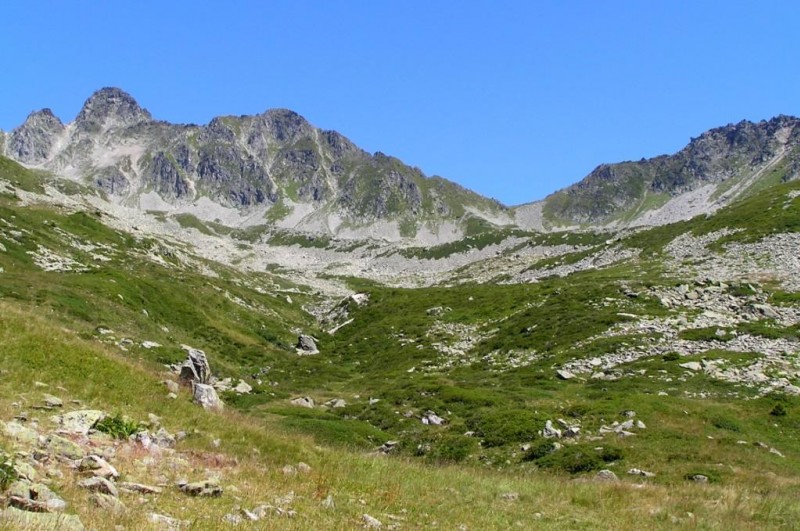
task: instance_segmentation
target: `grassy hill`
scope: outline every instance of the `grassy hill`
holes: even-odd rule
[[[121,495],[128,510],[112,515],[91,505],[76,473],[64,464],[47,464],[62,471],[50,483],[89,528],[157,527],[147,520],[150,513],[168,514],[201,529],[226,527],[225,517],[267,502],[276,509],[255,528],[348,529],[364,525],[364,513],[400,528],[619,528],[650,527],[750,528],[791,527],[800,515],[800,398],[788,392],[762,393],[762,387],[732,382],[681,364],[719,361],[720,369],[745,368],[765,352],[732,350],[736,336],[797,342],[799,328],[785,319],[798,309],[798,296],[773,280],[732,279],[727,282],[696,282],[688,273],[705,262],[672,267],[668,246],[679,235],[700,237],[728,229],[709,249],[722,254],[726,244],[752,242],[773,234],[796,234],[800,212],[796,182],[772,187],[711,217],[621,236],[615,245],[642,250],[638,258],[524,285],[469,284],[421,289],[390,288],[360,279],[346,279],[354,291],[370,295],[366,305],[344,300],[328,320],[318,321],[303,309],[329,304],[320,293],[273,274],[247,272],[198,258],[183,244],[110,229],[100,213],[65,210],[26,201],[24,190],[42,190],[48,179],[1,159],[0,182],[10,182],[0,196],[0,419],[7,422],[24,412],[46,431],[52,411],[37,409],[47,393],[63,399],[64,409],[95,408],[147,425],[152,413],[169,433],[185,432],[173,451],[146,456],[133,442],[106,441],[122,479],[162,485],[163,493],[151,496]],[[222,393],[227,409],[213,414],[193,404],[187,387],[170,400],[162,381],[174,377],[166,365],[184,360],[183,343],[206,351],[215,375],[244,380],[254,388],[251,394]],[[684,287],[706,299],[723,298],[741,310],[760,303],[783,317],[751,316],[724,326],[701,327],[706,312],[692,298],[676,305],[663,300]],[[574,363],[648,351],[666,337],[686,350],[644,356],[583,373]],[[174,486],[179,479],[199,480],[217,476],[225,492],[216,499],[188,497]],[[764,369],[768,378],[798,383],[797,350],[781,356],[785,369]],[[299,331],[317,336],[320,355],[299,357],[293,348]],[[11,460],[26,461],[31,450],[5,435],[0,445]],[[289,400],[308,395],[318,404],[343,398],[345,408],[297,408]],[[546,438],[542,433],[547,423],[566,433],[559,421],[580,431],[579,437]],[[620,481],[595,481],[600,469],[614,470]],[[388,456],[374,454],[386,441],[398,441]],[[608,246],[604,240],[585,238],[587,245]],[[541,236],[515,234],[538,245]],[[656,476],[628,475],[634,467]],[[324,332],[351,319],[334,334]],[[557,370],[575,373],[564,381]]]

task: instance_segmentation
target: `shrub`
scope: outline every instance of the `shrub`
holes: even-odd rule
[[[556,451],[556,447],[555,442],[548,439],[540,439],[532,445],[523,457],[523,461],[535,461],[544,457]]]
[[[546,455],[536,460],[536,464],[543,468],[547,468],[566,472],[573,474],[595,470],[602,468],[604,463],[597,451],[585,446],[577,445],[575,446],[568,446],[558,451]]]
[[[522,442],[534,439],[537,435],[539,427],[545,423],[529,410],[517,409],[495,409],[493,410],[482,410],[474,418],[467,420],[467,426],[481,435],[484,447],[494,447],[516,442]]]
[[[12,459],[8,456],[4,455],[2,457],[2,463],[0,463],[0,491],[5,491],[9,485],[18,479],[18,475],[14,467]]]
[[[113,416],[106,416],[95,424],[94,428],[100,431],[108,434],[115,438],[124,440],[130,436],[142,430],[135,422],[126,419],[120,414],[118,413]]]
[[[712,419],[712,425],[718,428],[734,432],[741,432],[742,429],[738,422],[733,419],[719,416]]]
[[[429,453],[427,454],[430,459],[438,461],[455,462],[460,462],[467,458],[476,447],[476,441],[472,438],[461,435],[443,435],[440,440],[433,444]]]
[[[676,352],[668,352],[662,356],[663,361],[667,362],[676,361],[680,359],[680,355]]]
[[[770,413],[770,415],[778,417],[787,415],[787,411],[785,407],[782,403],[777,403],[773,408]]]

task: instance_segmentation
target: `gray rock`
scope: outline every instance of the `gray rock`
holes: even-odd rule
[[[92,427],[100,420],[106,416],[105,412],[98,410],[78,410],[50,417],[52,421],[57,424],[60,430],[72,433],[87,434]]]
[[[319,353],[316,342],[316,339],[311,336],[307,335],[299,335],[298,340],[296,347],[298,354],[305,355],[311,355]]]
[[[328,401],[324,404],[326,407],[333,408],[343,408],[347,406],[347,402],[345,400],[341,399],[333,399]]]
[[[88,472],[95,476],[107,479],[116,479],[120,476],[118,471],[109,463],[103,458],[97,455],[92,454],[82,459],[78,467],[79,471],[84,472]]]
[[[84,479],[77,482],[78,486],[94,492],[110,495],[116,497],[118,496],[118,491],[112,482],[102,477],[96,476],[90,478]]]
[[[169,393],[173,393],[177,394],[179,391],[180,387],[178,383],[173,380],[164,380],[163,382],[167,389]]]
[[[617,475],[612,471],[607,469],[603,469],[598,472],[595,476],[595,480],[606,481],[618,481]]]
[[[39,437],[39,433],[35,430],[21,424],[19,422],[13,421],[7,423],[3,423],[0,420],[0,426],[4,434],[14,440],[21,443],[30,445],[37,444]]]
[[[710,479],[706,476],[701,474],[694,474],[696,475],[692,475],[689,479],[697,483],[708,483]]]
[[[694,371],[700,371],[702,370],[702,366],[699,362],[693,361],[689,362],[688,362],[680,364],[679,366],[686,369]]]
[[[568,380],[572,379],[576,377],[573,373],[567,370],[561,369],[560,369],[556,371],[556,373],[559,378],[563,380]]]
[[[124,491],[127,492],[143,494],[160,494],[163,490],[159,487],[153,486],[132,482],[119,482],[119,488]]]
[[[423,415],[421,420],[423,424],[428,425],[442,425],[446,423],[445,419],[439,416],[433,411],[428,411]]]
[[[362,517],[363,527],[367,529],[379,529],[383,527],[382,522],[368,514],[363,514]]]
[[[399,447],[400,442],[391,440],[384,443],[378,448],[378,452],[385,454],[391,453]]]
[[[630,468],[627,473],[630,475],[639,476],[647,478],[650,478],[655,477],[655,474],[651,472],[646,471],[636,468]]]
[[[205,480],[197,482],[191,483],[183,481],[178,482],[178,486],[179,490],[191,496],[204,497],[218,497],[222,495],[223,490],[215,480]]]
[[[44,402],[46,407],[51,408],[62,407],[63,403],[62,399],[49,394],[44,394]]]
[[[126,509],[125,505],[115,496],[99,492],[95,492],[90,496],[89,500],[91,504],[107,512],[118,514],[124,512]]]
[[[51,513],[52,512],[64,512],[67,503],[58,496],[44,484],[25,481],[17,481],[10,486],[8,492],[8,503],[12,506],[26,511]]]
[[[315,403],[313,399],[309,397],[299,397],[294,399],[289,402],[293,405],[308,408],[315,408]]]
[[[51,433],[44,441],[44,445],[47,450],[60,458],[75,460],[81,459],[87,454],[81,446],[70,440]]]
[[[211,377],[211,369],[205,353],[201,350],[182,345],[187,352],[187,357],[180,369],[180,379],[186,382],[191,382],[204,384],[208,383]]]
[[[148,518],[149,521],[163,529],[174,530],[184,528],[188,528],[191,524],[191,522],[185,520],[181,520],[168,516],[155,513],[151,513]]]
[[[36,471],[33,466],[28,463],[24,461],[18,460],[14,460],[12,464],[14,471],[17,475],[17,478],[21,480],[26,480],[31,482],[35,482],[38,475]]]
[[[547,420],[544,428],[541,432],[542,437],[547,438],[562,438],[562,431],[554,427],[551,420]]]
[[[233,391],[239,394],[248,394],[252,392],[253,388],[243,380],[240,380],[238,384],[233,388]]]
[[[193,383],[193,401],[201,406],[205,409],[214,410],[222,410],[224,406],[213,386],[201,383]]]
[[[85,528],[78,516],[69,514],[55,514],[43,512],[31,512],[27,510],[21,510],[14,507],[9,507],[0,512],[0,527],[7,529],[36,530],[39,531],[84,531]]]

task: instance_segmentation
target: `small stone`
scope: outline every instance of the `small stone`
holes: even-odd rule
[[[120,489],[126,492],[144,494],[159,494],[163,491],[160,487],[152,486],[147,485],[138,483],[130,482],[122,482],[118,484]]]
[[[699,362],[693,361],[689,362],[688,362],[680,364],[679,366],[686,369],[693,371],[698,371],[702,370],[702,366]]]
[[[303,462],[299,462],[297,465],[297,470],[298,472],[306,474],[311,472],[312,468],[307,464]]]
[[[563,380],[569,380],[575,378],[575,375],[571,372],[567,370],[561,369],[560,369],[556,371],[556,373],[559,378]]]
[[[708,483],[710,479],[706,476],[701,474],[694,474],[696,475],[692,475],[689,479],[697,483]]]
[[[210,480],[191,483],[183,482],[179,482],[178,486],[181,491],[191,496],[208,497],[218,497],[222,495],[223,489],[218,485],[216,481]]]
[[[363,514],[362,517],[363,527],[367,529],[378,529],[383,527],[383,524],[377,519],[368,514]]]
[[[81,460],[78,469],[83,472],[90,472],[93,476],[109,479],[115,479],[119,478],[119,474],[117,470],[103,458],[97,455],[89,455]]]
[[[327,509],[331,509],[335,508],[335,504],[333,496],[329,494],[321,503],[322,507]]]
[[[171,517],[155,513],[151,513],[147,519],[152,523],[157,524],[165,527],[168,529],[179,529],[184,527],[188,527],[192,524],[188,521],[181,520]]]
[[[233,388],[233,391],[239,394],[248,394],[252,392],[253,388],[243,380],[240,380],[239,384]]]
[[[314,400],[309,397],[301,397],[293,399],[290,403],[293,405],[308,408],[314,408],[315,404]]]
[[[116,514],[124,512],[126,508],[124,504],[115,496],[103,493],[97,492],[91,495],[89,499],[92,504],[99,508]]]
[[[177,394],[179,391],[179,384],[173,380],[164,380],[163,382],[169,392]]]
[[[607,469],[603,469],[598,472],[595,476],[596,480],[613,482],[618,481],[617,475],[612,471]]]
[[[649,478],[655,477],[655,474],[651,472],[646,471],[636,468],[630,468],[627,473],[631,475],[639,476]]]
[[[63,403],[62,399],[49,394],[44,394],[44,402],[46,407],[51,408],[62,407]]]
[[[503,493],[500,497],[504,500],[509,501],[518,501],[519,497],[519,493],[517,492],[508,492],[507,493]]]
[[[78,486],[92,491],[110,495],[116,497],[119,495],[115,485],[105,478],[96,476],[91,478],[80,480],[77,484]]]

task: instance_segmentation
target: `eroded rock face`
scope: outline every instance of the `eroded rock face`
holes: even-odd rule
[[[152,120],[150,113],[139,106],[135,99],[119,88],[107,87],[96,91],[84,104],[75,121],[76,126],[79,131],[87,133],[95,133],[111,127],[131,126]]]
[[[5,145],[0,144],[0,151],[24,164],[41,166],[72,179],[88,176],[92,184],[105,192],[116,201],[127,203],[154,191],[165,201],[175,205],[205,197],[222,206],[235,208],[268,207],[280,202],[329,207],[358,225],[375,219],[388,220],[420,215],[453,218],[451,205],[476,206],[487,212],[502,210],[500,205],[439,178],[429,179],[419,170],[381,153],[369,155],[337,132],[319,130],[295,112],[284,109],[272,109],[256,116],[223,116],[215,118],[206,126],[171,124],[157,121],[128,94],[117,88],[102,88],[88,98],[74,122],[66,126],[48,109],[32,113],[25,123],[6,136]]]
[[[23,125],[13,130],[8,143],[8,151],[11,156],[22,163],[36,165],[45,161],[50,157],[58,137],[64,130],[64,124],[54,115],[50,109],[45,109],[34,112],[29,115]]]

